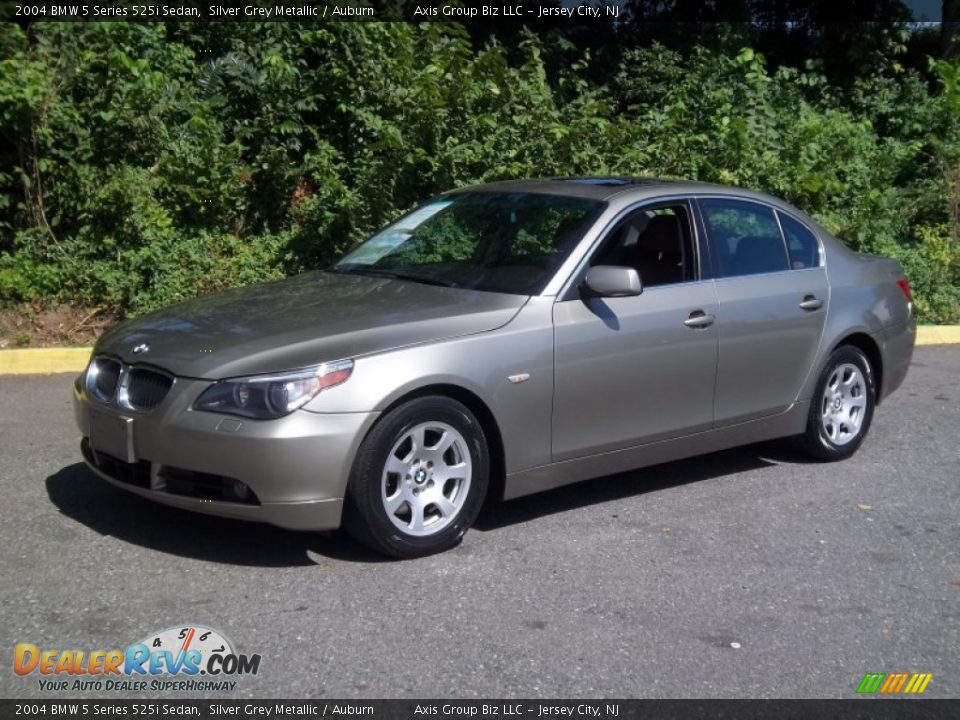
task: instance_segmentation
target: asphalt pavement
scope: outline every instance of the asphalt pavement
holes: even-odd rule
[[[584,483],[486,509],[459,549],[415,562],[384,561],[340,536],[300,533],[192,514],[150,503],[111,487],[82,466],[70,406],[72,375],[0,377],[0,657],[0,697],[127,697],[127,692],[44,692],[35,673],[21,678],[12,671],[14,645],[31,642],[42,649],[94,651],[122,648],[164,628],[196,624],[221,630],[242,653],[262,655],[258,675],[237,677],[234,691],[180,693],[178,697],[502,698],[597,697],[793,697],[852,698],[864,672],[932,672],[927,697],[960,696],[960,346],[918,347],[905,385],[878,409],[870,435],[855,458],[839,464],[808,463],[782,443],[765,443]]]

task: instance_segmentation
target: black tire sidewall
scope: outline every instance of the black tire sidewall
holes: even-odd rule
[[[348,529],[356,538],[382,552],[401,558],[419,557],[443,551],[457,545],[477,517],[484,500],[489,480],[489,451],[483,429],[471,411],[456,400],[441,396],[425,396],[408,401],[385,414],[372,429],[359,448],[348,487],[348,506],[354,510],[347,517]],[[436,534],[426,537],[408,535],[394,525],[389,518],[381,500],[381,487],[383,467],[394,444],[414,425],[437,420],[450,425],[462,434],[468,445],[473,469],[468,496],[458,515],[451,524]]]
[[[876,403],[876,389],[875,378],[871,364],[863,352],[855,347],[847,345],[838,348],[832,352],[820,375],[812,398],[807,430],[807,440],[813,453],[825,460],[838,460],[850,457],[857,451],[869,432]],[[821,403],[826,384],[839,364],[855,364],[861,371],[867,383],[867,400],[860,432],[855,439],[844,445],[836,445],[825,434],[821,421]]]

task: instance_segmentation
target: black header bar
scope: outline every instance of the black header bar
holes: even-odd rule
[[[317,720],[351,720],[358,717],[380,720],[484,720],[495,718],[502,720],[707,720],[718,718],[729,720],[769,719],[788,720],[834,719],[839,720],[912,720],[960,717],[960,700],[883,699],[867,698],[844,700],[486,700],[479,701],[435,700],[414,701],[402,700],[177,700],[165,699],[121,700],[81,698],[82,699],[0,700],[0,718],[62,718],[67,719],[117,717],[136,718],[253,718]]]
[[[503,2],[495,0],[292,0],[112,0],[0,0],[0,20],[20,22],[75,22],[108,21],[146,22],[334,22],[352,21],[373,22],[490,22],[528,25],[542,23],[558,26],[578,26],[594,24],[685,22],[708,23],[731,22],[761,23],[910,22],[939,20],[935,18],[917,17],[907,2],[895,5],[897,12],[891,13],[889,3],[882,9],[872,10],[860,3],[798,3],[771,16],[771,3],[734,3],[722,11],[715,5],[704,3],[702,7],[630,0],[518,0]]]

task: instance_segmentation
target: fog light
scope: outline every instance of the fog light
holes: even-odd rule
[[[232,495],[240,500],[245,500],[250,495],[250,491],[248,487],[243,481],[235,480],[230,487]]]

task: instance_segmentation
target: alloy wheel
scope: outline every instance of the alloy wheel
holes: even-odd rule
[[[424,422],[416,425],[404,432],[389,453],[382,473],[381,498],[387,515],[393,525],[407,534],[421,537],[436,534],[448,526],[459,514],[469,494],[472,472],[472,463],[467,441],[460,432],[448,424],[440,422]]]
[[[825,385],[821,401],[820,414],[821,426],[824,436],[837,446],[845,445],[857,438],[862,428],[867,406],[867,383],[861,369],[852,363],[843,363],[836,366],[830,374]]]

